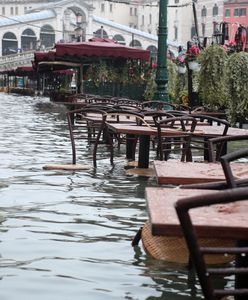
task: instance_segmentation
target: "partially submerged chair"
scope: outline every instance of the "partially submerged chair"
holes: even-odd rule
[[[226,135],[230,126],[230,124],[228,121],[207,115],[195,114],[194,115],[193,113],[189,115],[193,117],[197,120],[197,128],[199,125],[199,130],[201,124],[212,126],[222,126],[223,130],[222,131],[222,136]],[[209,136],[199,137],[193,136],[191,142],[191,147],[190,145],[191,150],[197,149],[197,151],[202,151],[203,153],[204,160],[209,161],[209,157],[208,140],[214,136]]]
[[[93,108],[90,107],[71,111],[67,112],[67,118],[70,137],[72,149],[72,163],[76,164],[77,152],[85,143],[93,145],[93,164],[95,168],[97,166],[96,157],[98,146],[101,140],[107,144],[110,149],[110,158],[111,164],[113,161],[113,153],[112,144],[110,143],[110,139],[106,130],[106,122],[107,114],[105,111]],[[78,141],[77,146],[76,145],[76,140]]]
[[[239,135],[235,136],[223,136],[209,139],[208,141],[209,159],[210,162],[215,162],[220,161],[221,156],[222,156],[228,153],[233,152],[236,150],[244,148],[248,148],[248,135]]]
[[[206,300],[213,300],[222,299],[223,296],[232,295],[236,297],[235,299],[244,300],[248,298],[248,290],[247,286],[248,278],[248,239],[247,235],[239,239],[235,247],[200,247],[195,227],[190,216],[190,210],[195,208],[204,207],[208,208],[209,206],[217,204],[223,210],[227,209],[227,217],[229,209],[222,206],[227,203],[234,203],[238,201],[248,201],[248,178],[244,179],[238,179],[234,177],[231,167],[231,162],[248,157],[248,147],[232,152],[220,157],[220,161],[222,165],[226,178],[226,182],[212,183],[197,185],[190,185],[182,187],[184,188],[197,188],[219,190],[211,195],[204,195],[204,191],[200,197],[192,197],[179,200],[176,204],[176,209],[185,239],[187,243],[191,258],[197,272],[204,296]],[[228,266],[219,268],[209,268],[208,264],[206,260],[206,255],[218,254],[221,257],[228,255],[236,255],[236,266],[232,267]],[[215,286],[215,275],[227,276],[234,275],[237,281],[232,289],[219,288]],[[215,139],[213,142],[228,140],[227,136],[226,139]],[[230,220],[230,222],[235,222],[235,220]],[[244,166],[248,163],[245,161]],[[211,230],[209,233],[211,238]],[[235,231],[235,235],[239,233]]]
[[[156,120],[158,141],[158,155],[160,160],[168,160],[171,153],[172,152],[181,154],[181,161],[192,161],[192,158],[190,150],[191,136],[195,129],[197,122],[195,119],[189,116],[185,115],[186,116],[182,116],[167,118],[162,120],[158,119]],[[165,136],[163,134],[163,129],[171,129],[178,130],[178,134],[172,133]],[[185,127],[190,125],[190,129],[188,131]]]
[[[143,114],[139,113],[140,112],[130,110],[122,109],[117,109],[117,107],[112,110],[108,111],[107,116],[106,122],[113,123],[120,123],[129,125],[130,124],[137,125],[141,125],[144,117]],[[121,144],[125,144],[126,146],[126,155],[128,159],[130,159],[134,160],[135,156],[135,151],[138,139],[139,138],[135,135],[125,134],[117,134],[113,132],[108,128],[107,127],[108,133],[108,135],[110,138],[113,149],[116,141],[117,143],[118,149],[120,149]]]
[[[234,189],[228,189],[207,195],[208,194],[201,194],[200,196],[194,197],[183,198],[177,201],[175,206],[181,226],[191,257],[191,259],[195,267],[200,283],[205,300],[215,300],[220,299],[224,296],[229,295],[239,296],[236,299],[244,300],[248,298],[248,290],[247,286],[248,278],[248,264],[247,260],[248,250],[248,245],[247,236],[240,237],[240,230],[239,233],[239,238],[241,241],[237,243],[236,247],[205,247],[199,246],[199,239],[197,234],[195,225],[190,215],[190,211],[196,208],[205,207],[207,211],[209,206],[218,204],[219,205],[223,205],[229,203],[235,203],[238,201],[247,201],[248,197],[248,188],[236,188]],[[223,256],[227,254],[236,255],[236,266],[232,267],[228,266],[214,267],[209,267],[206,261],[206,255],[214,255],[212,254]],[[225,276],[235,275],[238,281],[233,288],[220,288],[216,286],[216,275],[224,277]],[[211,237],[211,227],[209,233],[209,237]]]

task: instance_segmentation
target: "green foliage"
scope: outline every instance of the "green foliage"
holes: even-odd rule
[[[178,72],[177,73],[177,68],[176,64],[172,62],[172,61],[168,59],[167,62],[168,80],[168,85],[167,85],[169,97],[171,98],[169,99],[173,101],[175,100],[176,92],[175,94],[176,86],[176,80]]]
[[[177,72],[174,83],[174,98],[176,99],[173,101],[179,104],[185,104],[185,101],[187,101],[185,97],[188,97],[188,88],[187,71],[185,74],[181,74]]]
[[[95,86],[99,86],[100,83],[109,82],[113,82],[123,84],[143,84],[150,66],[149,63],[136,60],[121,60],[116,61],[101,61],[97,63],[90,65],[87,70],[85,76],[86,80],[93,82]]]
[[[156,75],[156,70],[154,69],[150,69],[150,72],[147,72],[146,85],[144,93],[144,95],[143,95],[145,100],[150,100],[154,99],[155,91],[156,93],[156,88],[157,86],[155,81]]]
[[[201,65],[199,76],[199,93],[204,105],[206,105],[213,109],[217,109],[221,108],[226,104],[227,92],[225,82],[225,70],[228,57],[226,52],[222,46],[214,44],[201,51],[201,52],[198,58]]]
[[[244,52],[232,53],[229,58],[227,63],[226,82],[228,90],[228,111],[231,124],[235,124],[238,115],[243,117],[247,116],[248,112],[248,57],[248,53]]]

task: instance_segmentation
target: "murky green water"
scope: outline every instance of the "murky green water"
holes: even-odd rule
[[[144,186],[157,185],[154,178],[149,179],[126,176],[124,168],[125,162],[124,155],[119,155],[113,168],[109,163],[108,152],[103,148],[96,173],[92,170],[79,172],[53,171],[45,171],[42,167],[47,164],[63,164],[71,162],[71,149],[63,107],[49,102],[47,98],[37,98],[0,94],[1,109],[0,114],[0,174],[1,178],[0,185],[0,299],[5,300],[38,300],[125,299],[166,299],[170,300],[197,299],[202,297],[194,297],[197,288],[193,287],[186,268],[160,262],[147,257],[141,245],[133,250],[130,242],[138,229],[147,219],[146,203],[144,197]],[[92,164],[91,150],[85,145],[85,152],[79,163]]]

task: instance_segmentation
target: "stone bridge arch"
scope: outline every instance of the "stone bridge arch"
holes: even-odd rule
[[[63,6],[63,8],[60,13],[61,17],[63,21],[62,28],[63,26],[63,39],[67,40],[68,41],[85,41],[87,38],[87,33],[86,31],[88,27],[89,21],[89,10],[92,9],[90,5],[85,4],[83,5],[79,3],[79,1],[75,0],[77,1],[72,1],[67,4]]]

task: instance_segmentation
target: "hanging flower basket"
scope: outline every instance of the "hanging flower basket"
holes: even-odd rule
[[[199,71],[200,70],[200,66],[198,62],[196,61],[189,61],[188,64],[189,69],[195,71]]]
[[[186,58],[185,59],[188,64],[188,67],[190,70],[199,71],[200,67],[197,61],[197,58],[200,52],[200,50],[198,46],[197,45],[193,45],[187,50],[186,54]]]
[[[178,66],[178,73],[181,74],[185,74],[186,72],[186,66]]]

